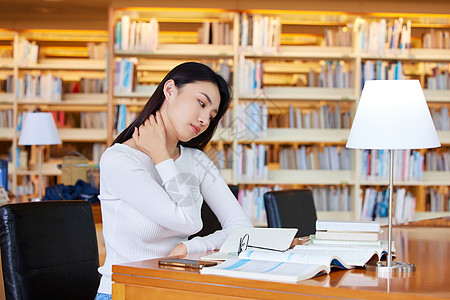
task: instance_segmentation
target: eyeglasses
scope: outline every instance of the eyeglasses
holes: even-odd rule
[[[237,253],[238,255],[249,248],[253,248],[267,250],[279,252],[285,252],[289,250],[289,248],[284,250],[269,248],[251,245],[249,243],[249,234],[245,234],[244,236],[240,238],[240,239],[238,247],[238,251]]]

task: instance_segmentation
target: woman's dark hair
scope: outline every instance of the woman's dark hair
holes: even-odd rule
[[[132,137],[135,128],[143,124],[151,114],[155,114],[163,104],[165,97],[163,90],[166,82],[171,79],[174,81],[176,87],[180,89],[186,84],[203,81],[210,82],[218,86],[220,94],[220,103],[217,114],[211,121],[207,129],[200,135],[186,142],[179,142],[179,144],[187,147],[196,148],[202,150],[207,144],[213,136],[219,121],[224,115],[230,104],[230,89],[223,77],[216,73],[209,67],[203,64],[195,62],[186,62],[177,66],[170,71],[159,84],[154,92],[138,115],[128,127],[122,131],[112,144],[125,142]]]

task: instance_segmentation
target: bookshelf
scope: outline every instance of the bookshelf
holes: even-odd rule
[[[243,3],[239,8],[145,7],[110,7],[108,31],[60,30],[0,30],[0,81],[11,75],[16,79],[28,74],[49,73],[61,77],[63,82],[80,80],[78,73],[89,74],[93,78],[97,75],[114,79],[119,77],[117,62],[125,61],[133,67],[132,76],[136,79],[131,89],[115,89],[114,80],[108,80],[108,93],[91,93],[87,95],[64,93],[58,102],[16,98],[16,93],[0,93],[0,111],[12,110],[15,122],[21,112],[38,108],[44,111],[106,113],[107,129],[61,128],[60,134],[64,144],[79,149],[94,143],[110,144],[120,130],[117,119],[121,111],[125,126],[143,106],[163,76],[176,65],[189,59],[209,64],[217,71],[226,73],[234,91],[231,109],[206,151],[221,168],[222,176],[231,184],[240,184],[241,190],[251,195],[261,195],[265,189],[309,187],[315,189],[315,198],[319,198],[321,207],[335,209],[335,203],[327,203],[327,196],[346,205],[336,211],[318,210],[319,218],[334,219],[359,219],[365,199],[365,190],[370,187],[380,192],[388,180],[367,180],[362,177],[362,151],[350,151],[351,169],[283,168],[284,159],[279,153],[305,150],[316,153],[327,148],[341,151],[346,142],[351,122],[358,103],[364,72],[362,66],[379,63],[387,68],[398,65],[406,78],[419,78],[431,110],[442,119],[450,103],[450,89],[429,89],[436,74],[445,74],[450,64],[450,49],[424,48],[429,39],[436,42],[436,31],[450,32],[450,14],[379,13],[355,12],[344,5],[329,12],[301,11],[298,5],[286,10],[250,9]],[[367,51],[361,48],[361,28],[366,24],[384,19],[390,24],[401,17],[405,23],[411,21],[411,48],[407,51]],[[424,170],[422,180],[397,181],[395,186],[404,187],[417,197],[415,220],[450,215],[448,211],[430,212],[431,189],[448,193],[449,170]],[[235,150],[241,147],[245,149],[259,148],[269,152],[266,175],[255,178],[241,176],[236,164],[241,154]],[[140,47],[135,41],[126,47],[117,38],[117,23],[124,21],[131,27],[133,22],[147,23],[157,29],[151,34],[155,39],[155,43]],[[247,45],[241,33],[243,22],[256,19],[260,22],[270,21],[274,35],[270,43],[253,45],[253,31],[247,38]],[[39,44],[42,55],[33,65],[23,65],[13,53],[21,38]],[[18,132],[16,122],[12,128],[0,127],[0,143],[4,149],[17,147]],[[108,59],[89,59],[86,55],[87,42],[108,42]],[[267,117],[267,128],[257,131],[247,123],[249,109],[254,109]],[[313,123],[312,119],[336,112],[348,113],[339,126]],[[443,146],[439,153],[449,153],[450,129],[438,129],[438,134]],[[9,168],[15,186],[34,171]],[[249,67],[261,69],[263,75],[250,86],[243,79],[251,77],[246,73]],[[311,124],[298,129],[297,118],[292,127],[288,115],[297,113]],[[44,173],[52,176],[60,174],[54,161],[44,163]],[[206,36],[208,25],[215,32],[222,32],[220,39]],[[12,150],[13,167],[18,160],[16,150]],[[211,44],[203,44],[206,39],[217,39]],[[255,220],[255,225],[264,225],[264,220]],[[338,71],[342,77],[332,77]]]
[[[377,53],[360,50],[360,24],[385,19],[388,24],[400,18],[399,14],[366,14],[322,12],[306,12],[291,10],[235,10],[160,8],[124,8],[116,7],[109,10],[110,61],[131,57],[134,61],[137,82],[131,92],[116,92],[109,94],[109,124],[113,124],[117,105],[125,105],[129,111],[139,111],[161,78],[174,66],[182,61],[193,60],[210,63],[214,61],[227,61],[232,67],[233,76],[230,82],[234,90],[233,103],[225,128],[220,128],[213,139],[210,156],[221,159],[222,173],[228,183],[240,185],[241,189],[260,203],[262,193],[268,188],[286,188],[309,187],[317,190],[316,195],[328,207],[334,206],[321,198],[338,193],[337,201],[348,203],[344,210],[318,212],[319,218],[344,219],[359,219],[364,201],[364,189],[368,187],[379,189],[388,184],[386,180],[370,181],[361,178],[361,151],[352,151],[350,155],[351,169],[328,170],[319,168],[313,169],[281,168],[279,152],[290,147],[296,151],[303,147],[318,148],[334,147],[340,149],[345,145],[350,126],[342,120],[338,128],[323,127],[321,123],[318,128],[290,126],[282,117],[298,109],[305,114],[323,111],[347,113],[347,119],[352,120],[359,98],[364,74],[361,66],[368,61],[382,61],[388,64],[401,62],[407,78],[417,78],[421,80],[430,107],[448,107],[450,100],[449,90],[426,89],[426,82],[433,67],[426,64],[435,64],[442,69],[442,64],[449,64],[450,49],[423,49],[420,38],[432,26],[446,31],[450,26],[450,15],[402,14],[404,19],[411,21],[412,48],[406,52],[386,51]],[[150,51],[115,49],[118,21],[126,14],[131,20],[149,22],[156,17],[158,24],[158,45]],[[397,182],[397,186],[404,187],[418,195],[416,219],[450,215],[447,211],[427,212],[425,200],[427,187],[448,187],[448,171],[424,171],[422,180]],[[201,28],[205,22],[226,22],[233,30],[232,44],[199,45]],[[264,175],[255,177],[240,173],[241,154],[250,149],[261,149],[256,151],[269,151],[272,158],[260,171],[252,162],[247,166]],[[267,45],[251,36],[261,34],[253,32],[246,36],[242,35],[243,28],[259,26],[262,21],[271,26],[273,35]],[[450,143],[448,130],[439,130],[438,134],[444,148]],[[251,120],[251,108],[259,115],[267,116],[267,121]],[[250,83],[245,82],[250,76],[248,71],[263,74]],[[111,142],[117,133],[116,128],[109,128],[108,138]],[[264,225],[264,219],[255,219],[255,225]],[[337,71],[341,72],[340,78],[332,78]],[[114,77],[113,68],[109,68],[110,76]],[[110,81],[110,91],[115,88]],[[186,12],[180,17],[180,10]],[[345,192],[347,197],[340,195]]]
[[[57,167],[63,156],[72,150],[80,151],[91,159],[92,164],[97,164],[99,154],[106,148],[107,132],[106,55],[108,35],[106,31],[84,30],[45,30],[32,29],[28,30],[8,31],[0,30],[0,50],[10,47],[10,54],[5,59],[2,51],[0,67],[0,80],[2,80],[6,71],[11,75],[12,89],[9,93],[0,93],[0,109],[11,110],[11,127],[0,129],[1,138],[9,142],[2,154],[11,157],[8,169],[10,176],[10,191],[16,195],[33,195],[37,189],[37,147],[17,146],[24,113],[37,110],[53,113],[63,145],[44,147],[43,175],[45,176],[44,182],[46,186],[60,182],[61,171]]]

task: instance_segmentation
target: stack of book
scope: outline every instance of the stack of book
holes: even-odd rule
[[[377,246],[381,245],[380,233],[381,233],[380,223],[372,221],[339,221],[317,220],[316,223],[316,230],[315,235],[311,235],[310,237],[312,244],[352,246]]]

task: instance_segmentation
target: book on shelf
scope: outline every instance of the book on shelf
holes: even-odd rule
[[[316,231],[315,236],[316,240],[329,240],[352,241],[378,241],[380,240],[378,232],[370,232],[348,231]]]
[[[381,228],[380,223],[375,221],[346,221],[324,220],[316,220],[316,231],[344,231],[367,232],[372,232],[379,233]]]
[[[347,246],[380,246],[382,241],[380,239],[371,241],[367,240],[352,240],[346,239],[342,240],[330,239],[318,239],[317,240],[316,235],[310,235],[310,240],[313,245],[318,245]]]
[[[356,247],[305,245],[297,245],[292,249],[285,252],[265,251],[254,249],[248,250],[241,252],[237,258],[228,259],[224,262],[212,267],[203,268],[200,274],[220,275],[233,277],[294,283],[323,274],[328,274],[333,267],[347,269],[358,267],[362,267],[371,259],[376,255],[380,259],[386,252],[384,244],[377,247]]]

